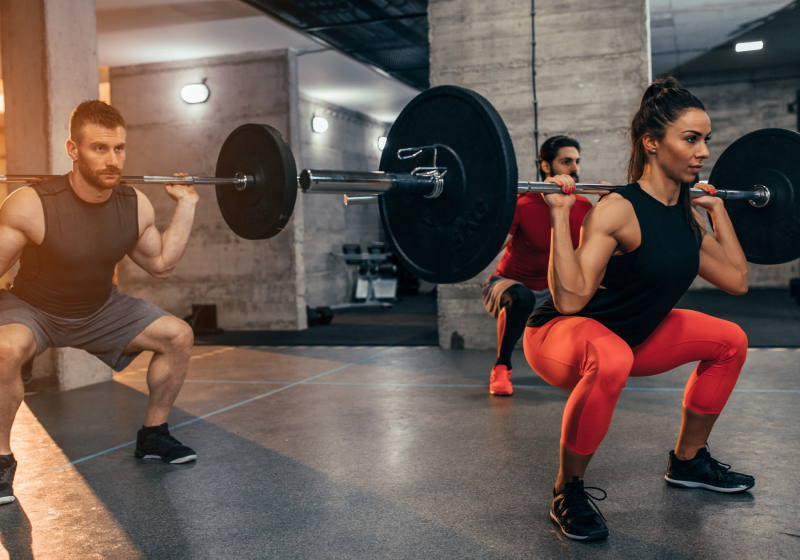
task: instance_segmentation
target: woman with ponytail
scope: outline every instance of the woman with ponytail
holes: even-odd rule
[[[698,275],[730,294],[747,292],[748,266],[721,199],[705,196],[690,200],[689,187],[709,156],[710,120],[702,103],[673,78],[658,80],[647,88],[631,125],[631,154],[628,169],[629,184],[604,197],[586,216],[578,251],[573,251],[569,227],[569,209],[575,202],[573,178],[565,174],[547,180],[562,187],[562,193],[546,195],[552,219],[552,246],[548,277],[551,298],[530,317],[524,338],[524,352],[532,368],[549,384],[571,391],[563,417],[559,468],[550,515],[567,537],[579,540],[596,540],[608,537],[607,525],[584,487],[583,477],[592,456],[608,430],[616,402],[629,376],[648,376],[666,372],[686,363],[699,362],[687,383],[684,394],[681,425],[675,450],[669,452],[665,480],[669,486],[738,493],[754,487],[753,477],[734,472],[710,456],[706,443],[711,429],[730,396],[747,355],[747,337],[738,325],[690,310],[672,309]],[[710,235],[697,208],[705,209],[713,218],[714,236]],[[698,184],[700,188],[713,195],[714,186]]]

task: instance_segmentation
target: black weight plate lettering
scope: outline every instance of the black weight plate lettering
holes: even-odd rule
[[[518,174],[512,141],[500,116],[487,100],[471,90],[454,86],[439,86],[423,92],[406,106],[390,130],[380,163],[380,170],[385,172],[410,173],[416,166],[433,166],[433,149],[426,149],[416,158],[402,160],[397,157],[400,149],[436,146],[436,166],[447,168],[444,191],[438,198],[384,194],[379,199],[380,215],[392,250],[407,269],[424,280],[435,283],[457,283],[473,277],[485,269],[498,254],[508,234],[516,206]]]
[[[219,155],[216,170],[216,177],[230,178],[241,172],[253,178],[247,190],[239,191],[232,185],[216,185],[216,194],[220,210],[228,226],[239,236],[250,240],[271,238],[282,231],[292,214],[297,196],[297,176],[296,165],[290,148],[280,133],[270,126],[261,124],[245,124],[235,129],[224,142]]]
[[[773,128],[755,131],[744,136],[733,143],[721,154],[710,175],[709,182],[717,188],[727,190],[750,190],[757,185],[763,185],[770,189],[771,197],[769,204],[762,208],[753,207],[747,200],[726,200],[725,205],[747,260],[759,264],[780,264],[800,258],[800,192],[796,192],[800,185],[800,134],[790,130]]]

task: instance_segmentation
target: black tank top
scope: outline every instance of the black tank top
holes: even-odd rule
[[[28,244],[23,251],[20,261],[20,268],[10,292],[31,305],[54,316],[72,319],[86,317],[101,308],[111,294],[115,266],[135,245],[139,236],[137,195],[133,188],[122,185],[116,186],[107,202],[90,203],[79,198],[70,185],[69,176],[65,175],[32,186],[39,196],[44,210],[45,234],[41,245]]]
[[[680,204],[669,206],[663,204],[642,190],[637,183],[615,190],[631,203],[637,216],[641,232],[641,245],[629,253],[610,257],[601,285],[584,308],[574,315],[595,319],[619,336],[631,347],[641,344],[657,327],[687,290],[698,273],[700,241],[690,230]],[[556,309],[551,297],[530,316],[528,327],[538,327],[561,315]]]

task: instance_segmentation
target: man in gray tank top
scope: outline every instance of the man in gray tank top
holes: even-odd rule
[[[73,162],[72,173],[15,191],[0,207],[0,276],[19,260],[20,268],[9,291],[0,290],[0,505],[14,501],[12,485],[17,464],[10,448],[10,430],[24,394],[24,383],[30,380],[32,360],[49,347],[73,347],[86,350],[114,369],[121,372],[141,351],[153,351],[147,375],[149,398],[142,429],[138,432],[135,454],[136,458],[157,458],[171,464],[195,461],[196,453],[169,435],[167,418],[186,376],[194,337],[188,324],[144,300],[120,294],[112,283],[115,265],[126,255],[155,278],[169,278],[188,245],[198,195],[191,185],[168,184],[165,191],[177,204],[170,226],[162,235],[156,227],[153,207],[147,198],[136,189],[119,184],[125,160],[126,133],[124,120],[116,109],[100,101],[86,101],[73,110],[66,149]]]

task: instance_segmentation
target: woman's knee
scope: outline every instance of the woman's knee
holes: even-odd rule
[[[748,338],[746,334],[740,326],[732,322],[727,324],[725,329],[717,332],[723,337],[724,344],[727,349],[725,359],[739,361],[743,364],[746,360],[748,349]]]
[[[594,363],[590,365],[594,370],[595,382],[599,389],[605,393],[619,395],[625,386],[630,375],[634,361],[633,351],[627,344],[620,340],[603,346],[594,346],[589,354],[590,358]]]

